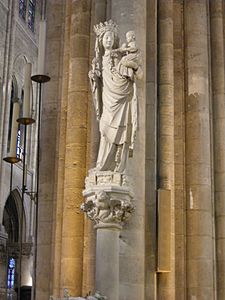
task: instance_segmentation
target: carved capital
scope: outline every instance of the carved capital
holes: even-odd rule
[[[130,190],[127,179],[126,175],[124,174],[108,171],[90,171],[88,177],[86,177],[85,185],[86,189],[82,192],[86,200],[81,206],[81,210],[85,212],[90,219],[94,221],[97,227],[102,226],[117,225],[118,229],[127,221],[134,210],[134,207],[131,201],[133,199],[133,195]]]
[[[7,246],[8,251],[9,255],[10,255],[16,258],[19,257],[20,249],[20,245],[17,243],[8,243]],[[23,243],[22,246],[22,255],[27,256],[33,255],[32,254],[33,243],[32,242],[30,243]]]

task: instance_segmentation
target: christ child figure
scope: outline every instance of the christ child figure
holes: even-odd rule
[[[126,34],[126,43],[123,44],[122,47],[116,50],[117,51],[124,55],[120,61],[117,66],[117,70],[119,74],[125,77],[130,78],[132,79],[135,72],[137,71],[140,64],[139,53],[139,51],[136,45],[136,37],[134,31],[128,31]]]

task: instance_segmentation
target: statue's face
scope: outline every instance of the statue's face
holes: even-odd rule
[[[103,47],[108,50],[112,49],[114,42],[114,33],[110,31],[108,31],[104,34],[103,39]]]

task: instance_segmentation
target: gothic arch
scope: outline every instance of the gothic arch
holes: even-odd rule
[[[25,243],[26,233],[26,222],[25,211],[23,207],[22,209],[22,200],[20,194],[17,189],[14,189],[10,194],[5,204],[3,214],[3,222],[2,222],[8,235],[8,242],[11,243],[18,243],[20,239],[19,232],[20,225],[21,221],[21,215],[23,212],[23,222],[22,239]]]

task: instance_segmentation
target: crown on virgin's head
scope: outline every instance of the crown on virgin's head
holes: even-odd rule
[[[100,22],[100,23],[94,26],[94,31],[97,36],[99,36],[105,33],[105,32],[110,31],[114,32],[116,35],[118,32],[118,25],[116,24],[111,20],[107,21],[103,22],[105,23]]]

